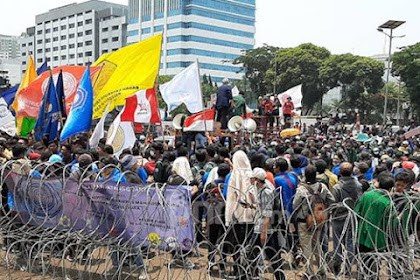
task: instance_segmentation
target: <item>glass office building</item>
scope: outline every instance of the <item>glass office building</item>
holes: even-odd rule
[[[231,64],[233,60],[241,54],[243,50],[252,49],[255,43],[255,0],[129,0],[129,15],[127,31],[127,43],[129,44],[143,40],[160,33],[165,34],[162,46],[161,75],[174,75],[198,59],[202,74],[211,75],[213,81],[220,82],[225,77],[235,81],[243,77],[240,66]]]

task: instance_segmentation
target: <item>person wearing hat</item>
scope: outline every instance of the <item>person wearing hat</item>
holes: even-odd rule
[[[281,267],[284,261],[281,258],[281,254],[278,253],[281,248],[277,237],[273,233],[271,226],[271,220],[273,216],[274,189],[266,182],[266,171],[261,168],[254,168],[252,172],[251,183],[255,185],[257,189],[257,195],[256,199],[250,207],[256,207],[256,214],[254,220],[254,231],[253,231],[251,255],[249,259],[252,263],[248,266],[251,269],[250,274],[255,277],[258,277],[260,257],[265,255],[261,253],[261,248],[264,248],[265,254],[271,262],[276,279],[286,279]]]
[[[284,120],[286,127],[286,128],[290,127],[291,117],[292,117],[292,113],[295,107],[294,106],[294,102],[293,104],[292,99],[289,95],[287,98],[287,101],[283,104],[282,108]]]
[[[141,184],[146,184],[147,182],[147,173],[145,169],[138,164],[138,159],[131,155],[125,155],[120,161],[121,166],[126,176],[127,182]],[[130,172],[125,172],[127,171],[132,171]]]

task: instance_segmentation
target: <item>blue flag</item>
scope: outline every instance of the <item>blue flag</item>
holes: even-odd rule
[[[13,104],[15,96],[20,85],[20,84],[17,85],[5,91],[1,94],[1,97],[3,97],[8,106],[9,109],[12,104]],[[47,62],[45,62],[37,69],[37,73],[38,77],[40,75],[47,70],[48,66],[47,67]],[[15,111],[11,110],[13,115],[15,115]]]
[[[48,140],[52,141],[58,137],[59,109],[60,111],[56,90],[54,86],[54,82],[51,74],[50,76],[49,83],[46,91],[43,96],[43,99],[35,128],[35,133],[34,135],[36,140],[39,141],[45,136],[43,135],[48,135]]]
[[[67,117],[66,112],[65,101],[64,86],[63,79],[62,70],[60,70],[56,86],[57,98],[59,104],[59,108],[61,113],[61,116],[65,118]]]
[[[90,70],[88,66],[81,80],[78,88],[66,122],[60,136],[60,141],[64,141],[70,137],[79,133],[85,132],[90,130],[91,126],[93,111],[93,91],[92,84],[90,76]]]

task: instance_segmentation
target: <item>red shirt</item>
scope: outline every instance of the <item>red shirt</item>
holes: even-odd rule
[[[293,102],[286,101],[283,105],[282,110],[283,108],[283,114],[292,114],[293,108],[294,110],[294,106]]]
[[[273,102],[270,100],[265,100],[264,105],[264,109],[265,113],[272,112],[273,108]]]

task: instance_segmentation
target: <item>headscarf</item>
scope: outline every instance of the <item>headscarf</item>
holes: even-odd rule
[[[243,151],[238,151],[233,155],[232,162],[233,166],[231,176],[229,181],[226,202],[225,215],[226,225],[229,226],[232,222],[243,223],[252,223],[255,215],[255,210],[243,207],[239,202],[240,201],[252,204],[256,199],[257,195],[256,187],[252,185],[250,179],[252,176],[252,171],[250,162],[246,155]]]
[[[173,164],[172,171],[176,173],[176,174],[180,176],[189,184],[193,181],[193,176],[189,162],[187,158],[182,156],[183,157],[178,157],[174,162]]]

